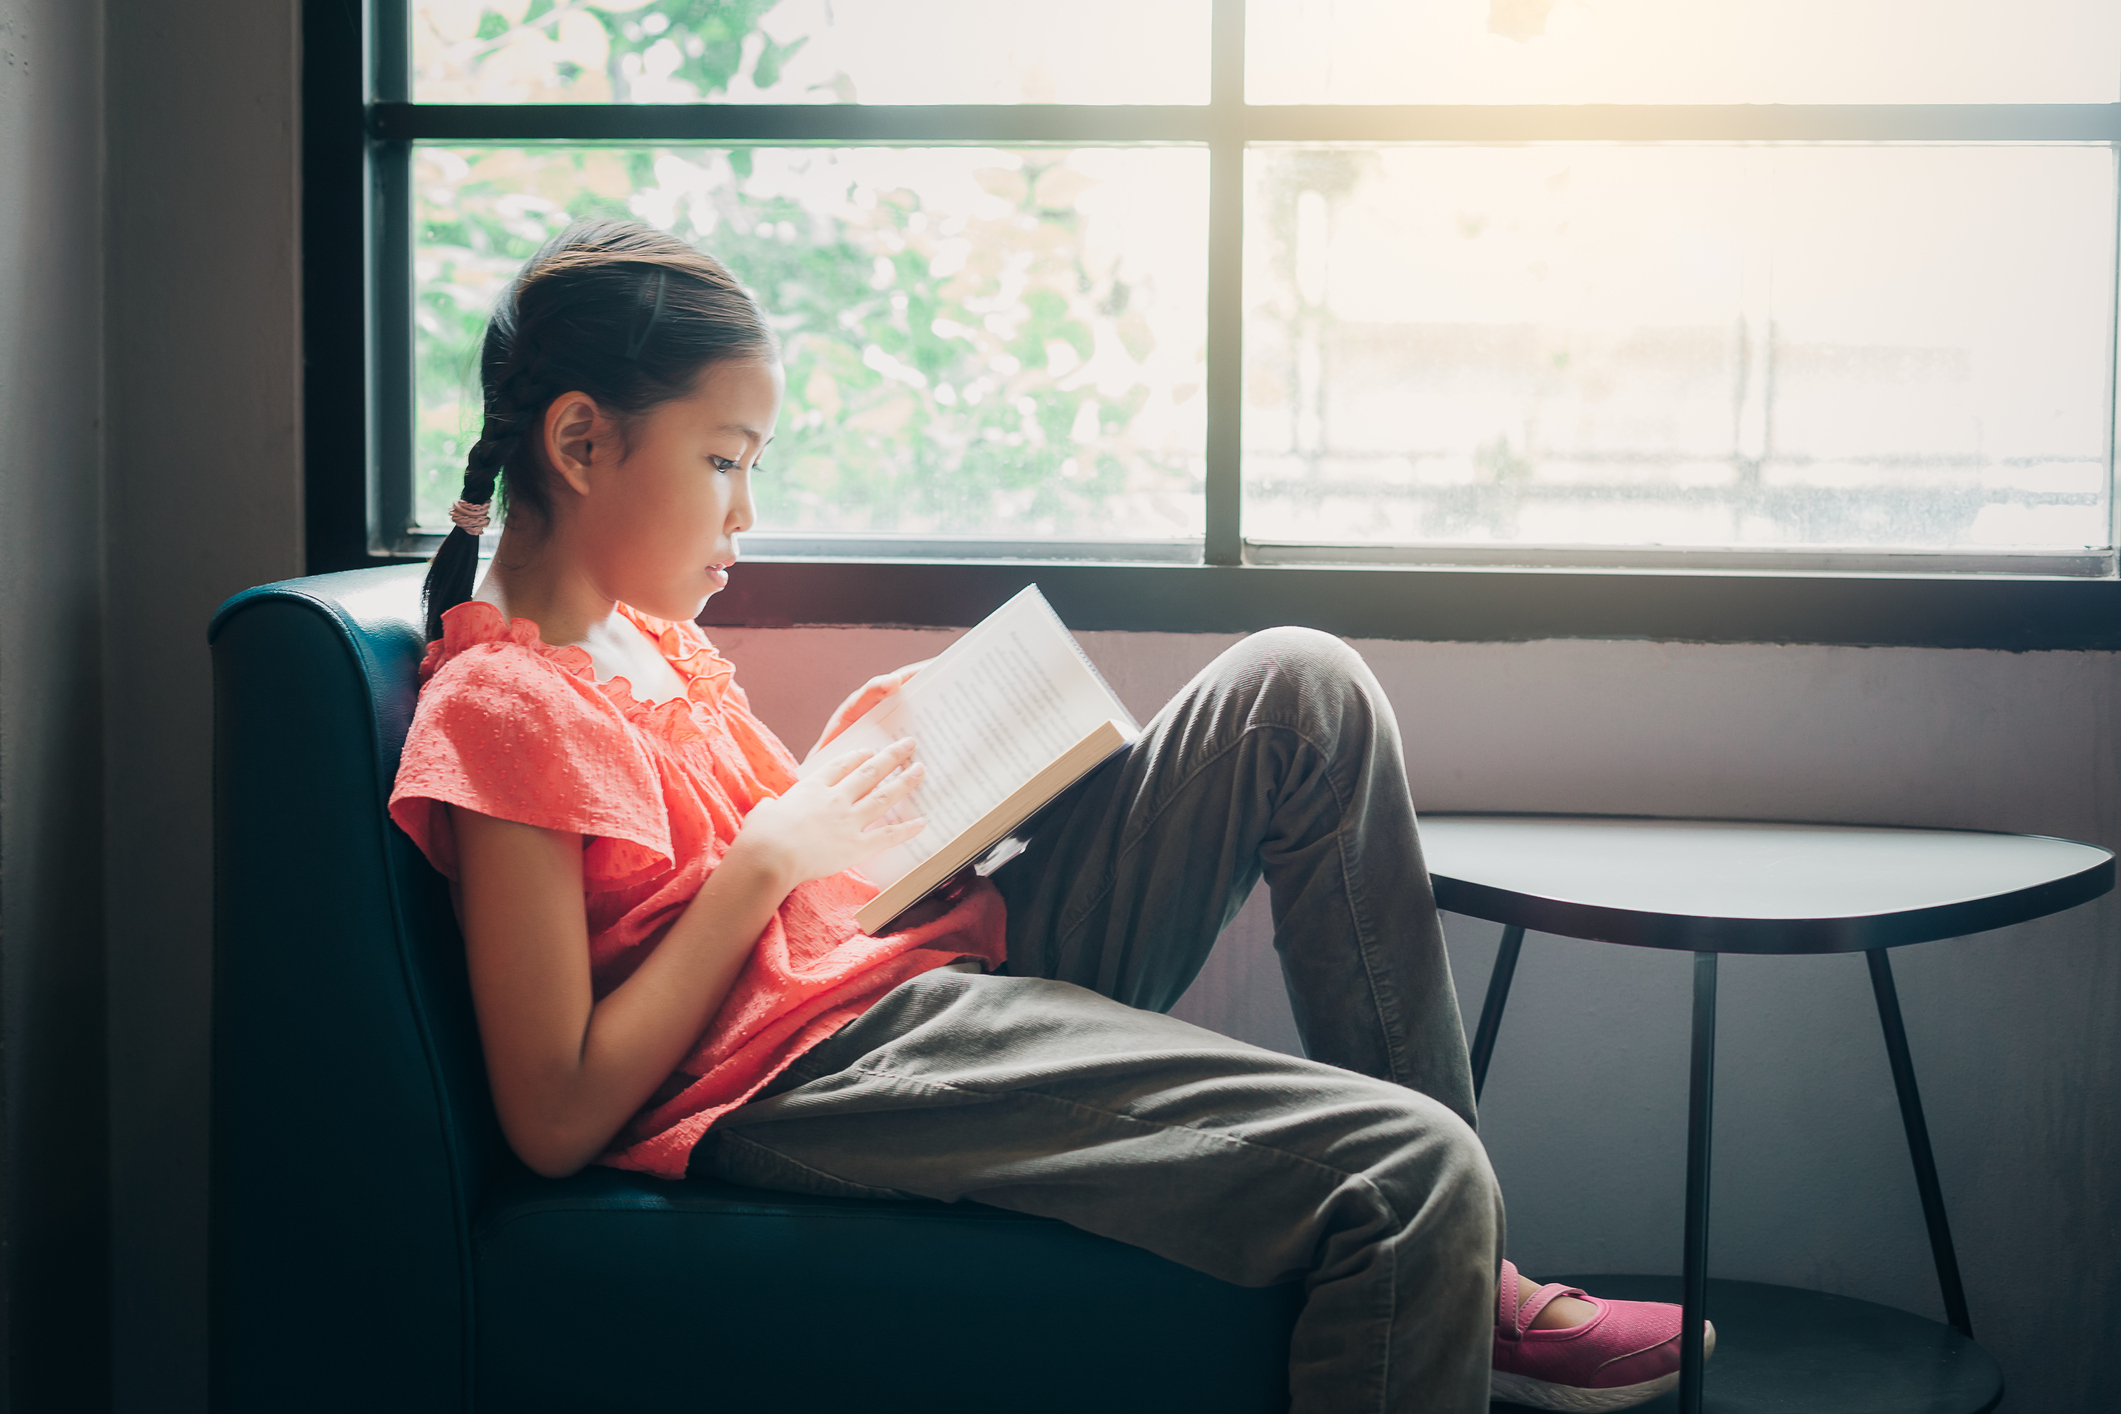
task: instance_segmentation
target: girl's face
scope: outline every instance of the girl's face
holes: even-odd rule
[[[688,394],[658,406],[635,423],[626,437],[584,397],[570,394],[553,404],[552,441],[567,548],[599,593],[669,621],[695,618],[709,598],[727,584],[727,569],[738,557],[737,535],[755,522],[749,477],[773,431],[785,387],[781,365],[745,359],[710,365]],[[569,416],[563,406],[578,397],[580,410]]]

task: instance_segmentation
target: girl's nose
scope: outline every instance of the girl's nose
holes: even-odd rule
[[[728,529],[733,534],[749,530],[756,520],[748,473],[739,478],[729,506],[728,517]]]

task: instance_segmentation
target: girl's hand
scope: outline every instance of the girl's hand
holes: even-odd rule
[[[901,688],[919,670],[933,659],[912,664],[894,672],[873,677],[842,703],[830,717],[819,739],[808,755],[813,756],[855,721]]]
[[[761,801],[746,817],[730,852],[741,852],[770,871],[787,889],[858,866],[878,853],[917,837],[926,826],[923,818],[886,825],[876,823],[917,786],[924,768],[912,759],[915,744],[909,737],[876,752],[850,751],[828,762],[816,775],[798,782],[780,797]]]

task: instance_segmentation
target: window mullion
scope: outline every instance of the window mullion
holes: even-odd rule
[[[414,480],[417,410],[414,339],[415,289],[411,143],[373,142],[370,151],[370,276],[369,344],[371,363],[368,400],[370,461],[369,492],[372,552],[398,553],[414,523]]]
[[[2107,348],[2109,366],[2106,384],[2106,470],[2108,546],[2121,548],[2121,141],[2116,141],[2110,152],[2110,160],[2115,163],[2116,220],[2113,230],[2114,245],[2108,262],[2110,279],[2107,301],[2108,327]]]
[[[1241,378],[1243,298],[1244,64],[1245,0],[1215,0],[1212,25],[1211,112],[1207,286],[1205,529],[1204,559],[1213,566],[1242,564]]]
[[[372,139],[368,145],[366,206],[368,253],[367,343],[369,367],[367,406],[367,496],[370,553],[397,553],[413,521],[413,486],[417,407],[414,362],[414,311],[413,226],[410,141]],[[373,43],[367,75],[372,104],[403,103],[411,98],[410,0],[374,0],[370,15]]]
[[[480,142],[678,142],[876,145],[1181,142],[1218,141],[1224,134],[1260,142],[1986,142],[2121,141],[2121,104],[1995,105],[1243,105],[1241,87],[1207,105],[1108,105],[436,104],[379,96],[369,119],[378,139]]]
[[[407,104],[412,99],[412,63],[410,29],[410,0],[373,0],[370,18],[373,40],[367,71],[367,86],[374,103]]]

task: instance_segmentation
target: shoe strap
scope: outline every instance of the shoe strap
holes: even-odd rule
[[[1597,1307],[1597,1298],[1580,1287],[1564,1287],[1559,1283],[1548,1283],[1525,1298],[1525,1303],[1512,1313],[1512,1325],[1517,1328],[1510,1335],[1510,1340],[1519,1340],[1548,1306],[1564,1295],[1574,1295],[1579,1302],[1589,1302]]]
[[[1519,1274],[1513,1263],[1506,1259],[1501,1264],[1501,1273],[1497,1285],[1497,1300],[1495,1326],[1497,1332],[1508,1339],[1516,1340],[1517,1334],[1514,1328]]]

